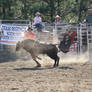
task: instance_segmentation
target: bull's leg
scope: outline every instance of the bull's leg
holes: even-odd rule
[[[37,67],[41,67],[41,64],[36,60],[35,56],[32,55],[32,59],[36,62],[37,66]]]
[[[59,58],[56,54],[55,58],[53,58],[55,62],[54,64],[54,68],[55,67],[59,66]]]
[[[40,57],[36,56],[39,60],[42,60]]]
[[[59,57],[57,55],[57,62],[56,66],[59,66]]]
[[[37,66],[37,67],[41,67],[41,64],[34,58],[33,60],[36,62]]]
[[[57,67],[56,66],[57,61],[55,59],[55,62],[53,66],[53,67]]]
[[[55,61],[55,62],[53,66],[53,67],[57,67],[59,64],[59,56],[58,58],[57,54],[46,54],[51,58]]]

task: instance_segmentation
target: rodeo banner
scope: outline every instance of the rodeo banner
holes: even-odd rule
[[[23,40],[24,36],[24,33],[27,29],[28,28],[27,25],[23,25],[9,24],[1,24],[1,28],[0,28],[2,32],[0,42],[0,44],[12,45],[16,45],[17,42]]]

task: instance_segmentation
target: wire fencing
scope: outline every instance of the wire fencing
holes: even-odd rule
[[[69,30],[71,32],[76,32],[77,34],[73,43],[71,47],[70,46],[70,51],[65,55],[70,56],[75,55],[76,57],[82,54],[84,54],[84,52],[87,52],[87,56],[86,57],[90,60],[92,49],[92,25],[82,24],[72,23],[74,24],[65,23],[59,24],[61,25],[56,25],[52,23],[44,23],[44,27],[42,31],[43,32],[39,32],[35,30],[33,30],[33,31],[36,36],[37,40],[47,43],[59,44],[62,40],[64,35],[63,34],[67,31],[65,30]],[[6,60],[5,61],[11,60],[9,61],[14,60],[16,60],[18,58],[25,59],[29,59],[30,57],[30,55],[26,52],[23,50],[19,53],[16,53],[15,49],[16,45],[12,45],[4,44],[1,43],[2,39],[1,39],[3,34],[5,34],[4,30],[2,30],[1,26],[5,24],[8,25],[13,26],[11,25],[16,25],[18,29],[19,28],[23,29],[25,25],[26,27],[31,26],[32,26],[32,23],[28,20],[3,20],[1,21],[0,22],[0,61],[4,62],[2,61]],[[8,30],[7,32],[11,29],[6,29]],[[4,39],[9,39],[5,36],[6,38]],[[11,31],[14,32],[14,30]],[[11,35],[9,34],[8,34],[9,36]],[[64,55],[66,54],[61,54]]]

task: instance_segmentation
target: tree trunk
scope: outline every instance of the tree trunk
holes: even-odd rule
[[[57,6],[58,10],[57,8],[57,14],[60,15],[60,0],[57,0]]]
[[[5,3],[3,1],[2,9],[3,17],[1,18],[6,19],[6,14],[5,7]]]
[[[24,0],[24,19],[27,19],[27,9],[26,0]]]
[[[54,14],[55,10],[54,5],[54,0],[50,0],[50,10],[51,22],[55,21],[54,20]]]

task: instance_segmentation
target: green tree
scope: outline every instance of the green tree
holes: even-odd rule
[[[85,18],[86,17],[88,8],[92,8],[92,0],[0,0],[0,19],[28,19],[33,20],[34,17],[36,12],[38,11],[40,12],[43,19],[43,21],[52,21],[52,22],[54,21],[54,17],[58,14],[60,17],[61,15],[61,20],[64,22],[70,22],[68,21],[75,22],[82,22]]]

